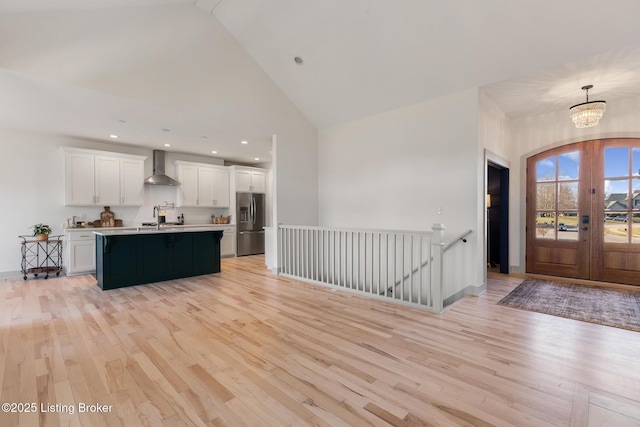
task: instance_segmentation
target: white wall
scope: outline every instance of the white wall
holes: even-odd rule
[[[322,226],[358,227],[409,230],[430,230],[433,223],[444,223],[447,228],[445,240],[452,239],[468,228],[476,231],[469,239],[470,260],[480,259],[476,247],[478,192],[477,188],[478,172],[478,96],[474,89],[365,118],[320,131],[318,144],[319,180],[319,219]],[[472,260],[470,268],[454,267],[445,272],[445,298],[465,287],[479,285],[477,262]]]
[[[526,213],[525,208],[526,181],[525,170],[527,158],[537,153],[556,147],[580,141],[603,138],[626,137],[640,137],[640,122],[637,115],[640,110],[640,98],[607,101],[607,109],[603,118],[597,126],[584,129],[576,129],[567,112],[563,112],[538,116],[515,119],[511,122],[511,145],[510,208],[510,261],[512,270],[518,272],[525,272],[525,234],[524,229]]]

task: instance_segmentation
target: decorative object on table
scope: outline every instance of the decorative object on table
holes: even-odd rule
[[[231,219],[231,216],[222,216],[217,217],[214,215],[212,215],[212,223],[215,224],[229,224]]]
[[[100,214],[100,222],[101,227],[114,227],[115,225],[115,217],[114,213],[110,211],[110,206],[106,206],[104,207],[105,211]]]
[[[34,229],[33,236],[35,236],[36,240],[42,241],[46,241],[48,239],[48,235],[50,234],[52,230],[50,226],[45,224],[40,223],[30,227]]]
[[[90,227],[94,227],[98,228],[103,227],[102,224],[101,220],[97,220],[86,223],[88,224],[86,225]],[[119,219],[115,219],[114,222],[114,227],[122,227],[123,225],[123,220]]]

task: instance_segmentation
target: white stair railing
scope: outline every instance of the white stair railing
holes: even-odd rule
[[[444,226],[436,223],[429,232],[316,227],[284,225],[278,225],[278,249],[277,268],[278,274],[294,278],[348,290],[423,308],[440,313],[443,308],[442,289],[443,285],[442,274],[443,269],[442,258],[444,249],[443,238]]]

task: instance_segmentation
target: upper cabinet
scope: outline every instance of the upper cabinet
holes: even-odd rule
[[[207,164],[203,164],[183,161],[174,162],[176,167],[177,179],[182,183],[178,195],[178,201],[177,206],[188,207],[204,207],[227,208],[230,206],[229,187],[229,171],[227,167]]]
[[[235,192],[266,193],[266,170],[257,168],[237,166],[233,166],[235,181]]]
[[[141,206],[144,202],[143,197],[144,161],[147,157],[67,147],[63,147],[65,154],[65,205],[72,206],[105,205],[118,206]]]

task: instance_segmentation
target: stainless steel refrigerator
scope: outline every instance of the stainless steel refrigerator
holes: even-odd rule
[[[265,220],[265,194],[259,194],[238,192],[236,196],[237,247],[237,255],[240,256],[264,253],[265,243],[265,236],[264,232]]]

